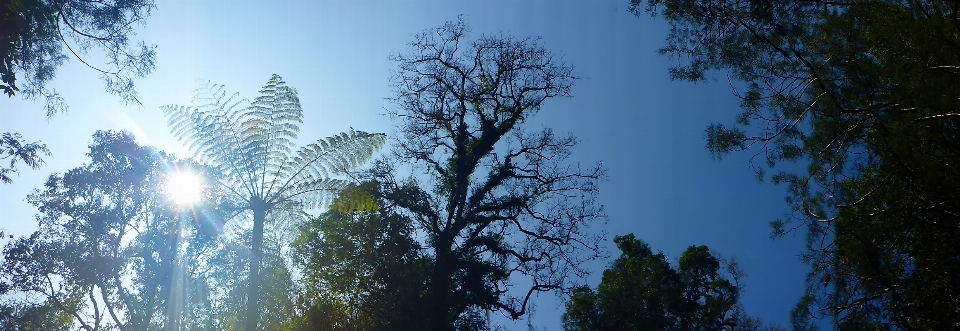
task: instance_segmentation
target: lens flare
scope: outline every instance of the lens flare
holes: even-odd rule
[[[200,200],[202,196],[202,187],[203,189],[202,179],[198,176],[190,172],[180,172],[178,171],[170,176],[167,185],[167,193],[171,199],[182,205],[190,205]]]

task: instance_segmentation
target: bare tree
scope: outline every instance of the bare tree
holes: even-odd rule
[[[571,280],[584,276],[583,262],[600,256],[601,235],[588,231],[589,224],[606,221],[603,208],[594,201],[604,172],[599,164],[585,167],[567,161],[578,140],[571,135],[556,136],[550,128],[531,133],[522,129],[526,121],[538,112],[547,99],[568,96],[575,79],[571,68],[542,47],[536,38],[517,39],[506,35],[485,35],[473,41],[466,41],[467,27],[462,20],[418,34],[407,52],[393,57],[400,67],[394,78],[396,107],[388,111],[398,122],[399,138],[392,159],[379,162],[373,173],[382,186],[379,193],[388,201],[408,213],[423,236],[424,245],[434,260],[429,283],[431,330],[450,330],[465,313],[477,309],[503,312],[515,320],[525,314],[530,297],[537,292],[570,290]],[[415,172],[410,177],[397,175],[397,164],[409,165]]]

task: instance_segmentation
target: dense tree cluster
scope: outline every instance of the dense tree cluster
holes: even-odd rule
[[[629,234],[615,237],[614,241],[622,254],[604,271],[602,280],[596,290],[585,286],[577,288],[567,304],[563,319],[564,330],[572,331],[631,330],[780,330],[779,326],[772,325],[764,326],[759,320],[745,315],[739,303],[743,274],[735,262],[715,255],[705,246],[691,246],[680,256],[677,268],[671,266],[663,252],[654,253],[646,243]]]
[[[90,145],[89,163],[60,175],[51,175],[43,188],[30,195],[28,201],[39,209],[39,230],[29,236],[17,238],[4,247],[0,278],[0,291],[19,294],[4,297],[0,326],[5,330],[31,329],[46,330],[82,328],[96,330],[112,328],[146,330],[152,325],[165,325],[183,317],[171,315],[169,309],[175,307],[184,312],[202,312],[192,306],[196,292],[187,276],[200,267],[192,257],[209,248],[216,233],[215,212],[199,205],[194,211],[178,209],[165,195],[163,183],[170,167],[196,167],[189,163],[178,161],[152,148],[138,145],[129,134],[99,131],[94,136],[94,143]],[[8,301],[21,296],[29,300]]]
[[[718,157],[737,150],[754,149],[757,173],[762,179],[766,169],[779,169],[772,181],[789,185],[789,201],[795,213],[773,223],[777,236],[805,225],[809,243],[803,259],[810,265],[807,294],[794,313],[796,327],[806,329],[810,317],[831,316],[840,329],[954,329],[960,326],[960,282],[956,282],[960,268],[960,152],[958,99],[960,95],[960,23],[956,1],[716,1],[634,0],[631,7],[635,14],[647,13],[665,18],[673,28],[663,51],[680,62],[670,71],[675,79],[705,81],[713,71],[725,72],[738,88],[743,110],[733,127],[716,124],[706,129],[707,147]],[[777,167],[782,162],[805,164],[807,171],[790,171],[796,167]]]
[[[334,209],[302,225],[293,247],[295,263],[303,272],[300,302],[304,309],[304,315],[298,326],[302,330],[428,330],[426,323],[428,302],[423,294],[427,289],[427,281],[432,262],[423,252],[421,245],[414,239],[414,227],[411,219],[398,213],[385,202],[371,199],[371,208]],[[352,186],[342,192],[333,205],[356,204],[359,194],[372,198],[377,191],[376,183],[368,182],[358,186]]]

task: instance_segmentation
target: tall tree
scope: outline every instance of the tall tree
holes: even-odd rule
[[[228,96],[222,87],[209,83],[200,89],[195,97],[196,106],[164,106],[163,110],[173,133],[197,154],[200,160],[222,174],[223,179],[214,183],[229,193],[229,207],[235,211],[234,217],[249,220],[252,215],[251,249],[246,306],[246,330],[257,330],[260,318],[260,274],[264,228],[268,221],[273,225],[282,225],[306,219],[306,209],[317,207],[329,199],[331,194],[344,186],[347,181],[330,177],[345,174],[370,159],[386,140],[384,135],[353,131],[321,140],[294,151],[294,144],[303,116],[296,90],[286,85],[280,76],[274,74],[260,92],[260,96],[247,106],[234,94]]]
[[[647,244],[631,235],[615,237],[614,241],[622,253],[604,272],[602,280],[596,290],[584,286],[576,289],[566,305],[566,311],[562,318],[565,331],[629,330],[682,330],[686,331],[753,330],[761,329],[762,322],[745,316],[739,303],[742,273],[735,263],[715,256],[706,246],[690,246],[679,259],[677,268],[672,267],[662,252],[654,253]],[[769,330],[776,330],[778,326],[765,326]]]
[[[418,34],[407,52],[394,56],[399,68],[394,79],[396,107],[388,111],[398,122],[397,130],[402,134],[391,160],[380,162],[374,171],[383,199],[414,220],[414,227],[425,235],[422,243],[433,260],[428,287],[431,330],[452,330],[457,320],[473,309],[504,312],[515,319],[525,314],[529,298],[538,292],[569,290],[572,279],[585,274],[581,262],[598,256],[600,237],[587,230],[590,224],[606,220],[602,207],[595,203],[598,182],[605,174],[599,165],[585,168],[567,161],[577,141],[573,136],[557,136],[549,129],[531,133],[523,129],[524,123],[537,113],[548,99],[568,96],[575,78],[571,69],[541,46],[535,38],[519,39],[503,35],[485,35],[468,42],[468,27],[460,20]],[[399,175],[393,165],[406,164],[416,169],[411,176]],[[516,292],[517,284],[530,284]],[[513,281],[523,277],[523,283]]]
[[[673,28],[663,51],[681,61],[671,72],[676,79],[705,80],[712,71],[723,71],[739,83],[743,112],[733,127],[716,124],[707,128],[707,147],[718,157],[737,150],[755,149],[763,164],[755,168],[762,179],[765,169],[779,169],[772,181],[787,184],[793,214],[772,223],[776,236],[805,225],[809,240],[803,259],[811,266],[807,282],[808,292],[794,313],[798,329],[808,327],[808,317],[833,317],[837,328],[951,329],[960,324],[960,288],[954,276],[960,269],[960,209],[960,114],[956,101],[960,96],[960,21],[956,2],[948,1],[716,1],[635,0],[631,10],[663,16]],[[782,163],[806,163],[806,172],[793,172],[794,167],[777,167]]]
[[[0,69],[0,87],[10,98],[19,91],[27,100],[42,96],[46,99],[46,109],[48,117],[67,108],[56,90],[47,87],[47,83],[54,78],[58,68],[68,57],[66,51],[87,66],[99,72],[108,92],[118,95],[126,102],[139,103],[133,79],[146,76],[154,69],[154,48],[143,43],[133,44],[131,38],[137,25],[142,25],[155,6],[152,0],[116,0],[94,1],[72,0],[17,0],[3,2],[0,6]],[[105,63],[98,64],[91,52],[104,57]]]
[[[182,214],[166,195],[165,184],[169,167],[176,165],[173,158],[150,147],[138,145],[129,133],[97,131],[88,154],[90,163],[58,175],[51,175],[42,190],[36,190],[27,200],[39,209],[38,230],[30,236],[19,238],[5,245],[0,273],[0,289],[18,294],[5,297],[21,300],[9,303],[10,315],[1,322],[3,326],[24,329],[82,328],[87,330],[124,329],[147,330],[174,325],[183,317],[169,312],[172,306],[190,312],[192,300],[177,300],[181,283],[176,278],[190,274],[197,265],[184,256],[207,247],[212,237],[210,231],[211,213]]]

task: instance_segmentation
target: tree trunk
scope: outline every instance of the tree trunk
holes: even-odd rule
[[[449,286],[445,280],[445,276],[437,267],[434,271],[431,281],[431,311],[429,315],[430,316],[431,330],[440,331],[446,330],[449,328],[447,320],[448,312],[445,304],[447,295],[446,290]]]
[[[257,331],[260,320],[259,304],[260,290],[260,271],[262,255],[262,248],[263,236],[266,208],[262,202],[254,201],[251,205],[254,216],[254,226],[252,236],[248,291],[246,306],[246,325],[245,330],[250,331]]]
[[[446,247],[441,243],[436,250],[436,258],[430,281],[430,286],[431,310],[428,315],[430,318],[430,330],[435,331],[449,331],[453,330],[453,321],[451,321],[450,306],[449,302],[450,284],[449,269],[450,255]],[[446,242],[444,240],[439,241]]]

